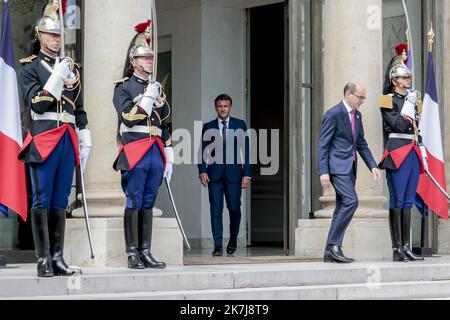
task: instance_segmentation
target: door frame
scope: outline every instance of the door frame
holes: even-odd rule
[[[286,216],[288,217],[289,243],[287,254],[295,256],[296,238],[296,231],[299,219],[309,219],[314,211],[320,207],[319,198],[321,191],[318,177],[317,162],[317,142],[323,109],[323,30],[322,24],[323,16],[323,1],[310,0],[310,36],[311,40],[310,47],[310,61],[305,62],[311,64],[311,83],[304,83],[302,78],[303,72],[302,67],[303,59],[301,34],[302,30],[302,1],[292,0],[287,0],[288,36],[288,90],[286,127],[288,136],[285,141],[289,141],[286,171],[285,200]],[[302,108],[302,97],[304,88],[311,88],[311,110],[310,114],[305,113],[306,119],[303,119]],[[306,128],[298,126],[306,121],[310,124],[310,132],[305,132]],[[304,140],[309,146],[310,152],[305,152],[306,148],[303,144],[303,137],[308,137]],[[303,173],[310,169],[309,178]],[[302,202],[307,202],[311,204],[304,206]],[[301,212],[309,209],[311,212]]]
[[[285,29],[285,52],[286,56],[285,63],[285,121],[285,132],[283,140],[288,142],[284,157],[285,170],[284,175],[284,198],[283,202],[284,230],[283,249],[285,255],[295,255],[295,236],[299,218],[308,218],[320,205],[318,200],[321,189],[318,181],[316,151],[316,141],[318,136],[323,107],[323,31],[322,24],[323,2],[311,0],[311,60],[307,63],[311,63],[311,91],[311,113],[306,120],[311,122],[311,130],[309,134],[310,154],[305,154],[302,138],[305,134],[304,129],[298,124],[303,122],[302,107],[302,92],[303,88],[302,69],[303,56],[302,51],[302,40],[299,36],[302,31],[302,1],[295,0],[258,1],[249,1],[253,5],[245,7],[246,40],[246,113],[247,119],[251,122],[250,111],[251,102],[250,81],[250,57],[249,52],[250,36],[249,31],[250,19],[249,8],[263,5],[285,2]],[[251,201],[247,201],[246,215],[247,219],[247,242],[251,243]],[[302,212],[302,201],[303,195],[307,196],[311,212]],[[306,181],[304,188],[302,184],[304,177],[301,173],[305,170],[311,170],[310,181]],[[309,158],[310,168],[302,167],[305,157]],[[247,193],[247,199],[251,199],[251,188]]]
[[[285,5],[285,49],[284,47],[285,55],[285,62],[284,71],[286,75],[288,58],[287,45],[287,6],[288,0],[249,0],[244,4],[245,14],[245,25],[246,34],[245,38],[246,54],[246,79],[245,84],[246,104],[246,118],[250,125],[251,126],[251,69],[251,50],[250,46],[251,42],[250,30],[251,22],[251,18],[250,9],[252,8],[275,4],[284,3]],[[287,256],[288,242],[290,232],[288,229],[289,224],[287,221],[288,212],[285,205],[286,199],[286,172],[283,178],[283,251]],[[247,243],[251,244],[251,198],[252,192],[251,187],[246,190],[247,199],[246,214],[247,225],[246,226],[246,235]],[[286,120],[287,100],[287,78],[285,75],[285,88],[284,111]],[[287,148],[285,148],[284,161],[284,166],[286,169],[287,161]],[[288,134],[286,129],[283,139],[285,142]]]

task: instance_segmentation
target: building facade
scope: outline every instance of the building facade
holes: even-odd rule
[[[257,131],[258,157],[251,189],[244,193],[242,204],[243,213],[238,246],[276,246],[287,254],[317,258],[321,256],[331,218],[334,198],[333,192],[322,193],[318,180],[316,158],[316,145],[323,113],[341,99],[345,83],[354,79],[366,85],[368,99],[362,110],[366,136],[375,158],[380,158],[383,150],[381,117],[377,103],[382,90],[383,74],[395,44],[405,41],[406,24],[401,0],[157,0],[160,77],[170,90],[174,136],[176,161],[172,183],[174,193],[187,236],[194,247],[212,248],[208,195],[207,190],[200,187],[195,161],[200,137],[201,123],[215,119],[214,98],[222,92],[233,97],[233,116],[246,120],[249,127]],[[121,223],[124,199],[120,186],[120,175],[111,169],[118,150],[116,140],[117,116],[112,104],[113,82],[121,78],[127,49],[134,32],[134,26],[150,18],[150,2],[145,0],[106,1],[73,1],[75,30],[70,39],[73,53],[82,64],[85,101],[94,143],[86,174],[87,193],[96,247],[103,265],[124,254]],[[422,91],[426,72],[426,34],[433,21],[436,33],[434,53],[441,112],[441,124],[446,160],[450,160],[450,129],[444,125],[450,116],[449,78],[450,42],[443,32],[450,26],[450,2],[435,0],[409,0],[408,4],[413,23],[412,28],[416,66],[425,66],[416,70],[417,84]],[[346,237],[345,249],[360,259],[366,258],[389,259],[390,245],[387,217],[387,189],[384,182],[377,185],[361,162],[357,186],[361,205]],[[170,249],[177,252],[171,259],[179,264],[182,244],[166,191],[162,187],[157,205],[163,214],[157,223],[157,254],[165,256]],[[23,2],[11,1],[16,60],[26,55],[32,25],[46,1]],[[450,226],[446,221],[429,216],[427,243],[441,254],[450,254]],[[68,242],[70,254],[76,256],[79,246],[88,244],[82,229],[82,212],[76,210],[68,226]],[[11,250],[17,245],[17,220],[13,218],[0,220],[1,248]],[[416,245],[420,240],[420,218],[416,215],[413,238]],[[224,208],[224,226],[229,222]],[[89,260],[77,260],[81,264],[90,264]],[[446,161],[448,175],[450,161]],[[192,143],[185,144],[188,136]]]

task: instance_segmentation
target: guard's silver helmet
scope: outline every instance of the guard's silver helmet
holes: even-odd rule
[[[400,55],[395,58],[395,59],[392,65],[389,75],[390,75],[390,79],[391,81],[396,78],[399,77],[412,77],[412,73],[410,69],[404,64],[405,59],[404,55]]]
[[[150,57],[154,56],[154,52],[151,46],[151,19],[146,22],[138,25],[134,28],[138,33],[134,41],[134,44],[130,51],[129,56],[130,61],[133,65],[134,60],[139,57]]]
[[[46,33],[61,34],[61,26],[59,17],[58,13],[59,7],[58,1],[53,1],[45,7],[43,15],[38,21],[36,27],[35,26],[36,38],[39,39],[40,37],[40,33],[42,32]]]

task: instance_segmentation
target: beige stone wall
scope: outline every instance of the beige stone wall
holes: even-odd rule
[[[84,214],[81,208],[73,211],[74,218],[67,221],[66,247],[66,258],[73,263],[83,266],[126,266],[126,258],[123,233],[123,210],[125,197],[120,189],[120,175],[111,168],[119,147],[116,142],[117,128],[117,114],[112,102],[114,87],[114,81],[122,78],[128,46],[135,33],[134,26],[151,18],[150,1],[140,0],[115,1],[110,0],[102,1],[85,1],[85,19],[84,42],[85,46],[84,83],[84,103],[87,111],[93,139],[93,146],[85,177],[92,235],[96,256],[95,260],[89,260],[89,245],[83,220]],[[174,218],[155,218],[152,251],[170,265],[182,265],[183,251],[183,242]]]
[[[353,80],[363,84],[366,88],[367,101],[361,108],[366,139],[376,161],[380,158],[382,150],[382,138],[381,117],[378,105],[378,98],[382,91],[383,68],[382,57],[382,0],[348,0],[344,1],[326,0],[324,10],[324,94],[325,111],[337,104],[343,97],[343,89],[346,83]],[[389,234],[387,218],[387,210],[384,209],[386,198],[383,193],[383,183],[376,183],[360,156],[358,166],[358,177],[356,188],[359,199],[359,207],[345,237],[344,244],[347,254],[353,255],[357,259],[387,259],[390,254]],[[323,257],[323,252],[335,205],[334,191],[330,190],[320,199],[325,208],[314,213],[317,220],[299,220],[296,235],[295,254],[301,256],[319,258]]]
[[[450,42],[447,31],[450,27],[450,1],[442,1],[439,5],[442,17],[440,30],[442,30],[442,39],[440,39],[442,47],[441,53],[443,53],[441,62],[442,68],[441,70],[436,69],[436,73],[441,75],[442,79],[441,98],[440,105],[443,109],[443,119],[442,123],[443,137],[444,159],[446,167],[446,174],[447,190],[450,190],[450,127],[448,123],[450,120],[450,57]],[[438,226],[438,254],[450,254],[450,223],[443,219],[439,219]]]
[[[84,101],[93,138],[93,146],[86,173],[87,190],[102,191],[120,189],[120,175],[112,170],[112,165],[118,150],[118,146],[116,142],[117,124],[117,115],[112,102],[114,86],[113,82],[121,78],[128,46],[135,33],[133,26],[150,18],[150,1],[138,0],[116,1],[110,0],[102,1],[85,1],[85,19],[84,42],[85,46],[84,83]]]
[[[450,46],[450,41],[447,33],[450,27],[450,1],[443,1],[441,4],[443,10],[442,14],[443,18],[443,23],[442,30],[444,30],[442,42],[442,52],[444,53],[442,59],[442,70],[436,70],[437,73],[441,73],[443,85],[441,92],[443,100],[441,107],[444,108],[444,118],[442,123],[444,124],[442,128],[444,137],[443,141],[444,147],[444,157],[446,165],[446,172],[447,190],[450,190],[450,126],[448,124],[450,120]]]

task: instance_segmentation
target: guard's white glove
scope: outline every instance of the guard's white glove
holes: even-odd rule
[[[147,89],[141,98],[138,104],[141,108],[143,108],[147,115],[151,115],[153,111],[153,107],[156,100],[159,97],[160,93],[161,85],[157,82],[155,82],[148,86]]]
[[[92,140],[91,136],[90,131],[89,129],[84,129],[77,132],[79,141],[80,151],[79,151],[82,173],[84,173],[88,160],[92,146]]]
[[[162,97],[158,97],[154,102],[154,105],[158,108],[160,108],[164,106],[165,105],[165,101]]]
[[[173,148],[171,147],[165,147],[164,149],[166,161],[166,164],[164,172],[164,178],[167,178],[167,181],[170,183],[172,175],[173,169],[174,157]]]
[[[153,98],[154,100],[161,95],[161,84],[158,82],[154,82],[148,86],[146,92],[145,90],[144,96],[147,96]]]
[[[423,145],[419,145],[419,148],[421,152],[423,162],[425,170],[428,170],[428,165],[427,161],[428,157],[426,149],[427,148]]]
[[[47,82],[44,87],[44,90],[48,92],[59,101],[61,100],[62,90],[63,92],[64,84],[65,80],[71,80],[75,78],[75,76],[70,70],[70,62],[67,58],[59,62],[59,59],[56,59],[54,68]]]
[[[416,106],[418,102],[418,92],[416,91],[412,91],[406,96],[404,104],[402,109],[401,114],[410,118],[410,119],[414,121],[415,119],[416,111]]]

